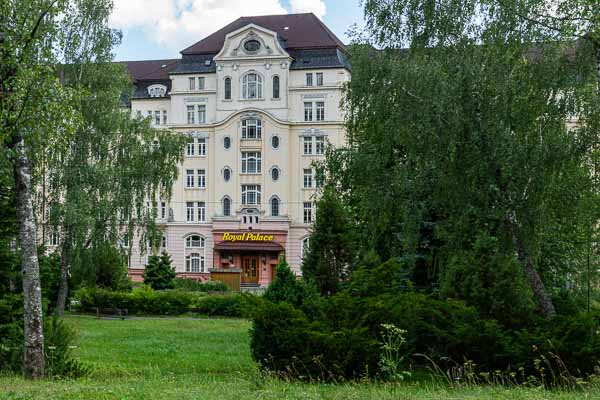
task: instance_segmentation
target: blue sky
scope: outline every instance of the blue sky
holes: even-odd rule
[[[243,15],[262,15],[285,12],[313,12],[323,20],[332,31],[346,43],[350,40],[346,34],[353,24],[363,25],[363,15],[359,0],[114,0],[115,6],[110,22],[111,26],[122,31],[123,35],[122,43],[116,50],[115,58],[120,61],[131,60],[177,58],[179,51],[201,39],[205,36]]]

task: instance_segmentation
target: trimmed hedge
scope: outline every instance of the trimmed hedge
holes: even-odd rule
[[[228,292],[229,288],[226,284],[220,281],[212,281],[201,282],[191,279],[177,278],[173,280],[174,288],[175,289],[184,291],[203,292],[207,293],[212,292]]]
[[[155,291],[147,287],[141,287],[129,292],[116,292],[103,289],[91,288],[84,288],[77,291],[75,297],[77,310],[83,312],[95,312],[95,308],[114,308],[127,309],[129,314],[164,315],[178,315],[190,313],[206,314],[212,316],[243,317],[242,296],[237,294],[233,295],[210,295],[200,292],[190,292],[177,290]]]

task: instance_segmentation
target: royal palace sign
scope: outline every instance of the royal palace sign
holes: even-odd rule
[[[224,232],[222,238],[223,241],[235,242],[242,241],[253,241],[260,242],[273,241],[274,238],[273,235],[266,235],[258,233],[252,233],[248,232],[242,233],[234,233]]]

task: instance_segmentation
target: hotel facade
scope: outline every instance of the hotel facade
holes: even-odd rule
[[[315,199],[319,188],[313,163],[323,160],[326,147],[341,145],[345,138],[342,112],[340,106],[343,85],[351,78],[345,45],[312,13],[270,16],[242,17],[182,51],[180,59],[127,62],[127,66],[134,81],[135,91],[131,103],[132,117],[148,117],[156,128],[167,128],[190,136],[171,199],[157,199],[155,203],[159,226],[164,233],[161,250],[170,254],[178,276],[202,280],[217,279],[237,282],[243,286],[266,286],[272,281],[278,260],[285,256],[292,269],[299,275],[303,251],[309,246],[308,236],[315,217]],[[148,258],[138,250],[136,241],[131,241],[130,277],[140,281]]]

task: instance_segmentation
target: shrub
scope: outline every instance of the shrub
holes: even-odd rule
[[[81,362],[72,357],[72,348],[77,336],[75,330],[56,317],[53,317],[50,321],[46,320],[45,325],[45,337],[44,344],[46,369],[45,373],[47,377],[76,378],[86,375],[89,371]]]
[[[96,307],[101,308],[114,308],[127,309],[129,314],[166,315],[179,315],[193,312],[215,316],[221,316],[238,317],[242,316],[241,295],[206,295],[205,293],[174,290],[155,291],[146,286],[141,288],[137,288],[130,292],[115,292],[102,289],[84,288],[79,290],[75,295],[79,303],[78,310],[85,312],[95,312]]]
[[[202,282],[195,280],[191,279],[179,278],[175,278],[173,282],[174,284],[174,288],[178,290],[188,291],[203,292],[207,293],[210,292],[225,292],[229,291],[229,287],[224,283],[220,281],[212,281]]]
[[[144,277],[144,283],[151,286],[155,290],[174,289],[174,284],[173,282],[176,276],[175,271],[171,264],[171,257],[164,251],[161,256],[150,256],[148,260],[148,264],[145,269],[143,277]]]
[[[15,371],[20,370],[21,366],[23,346],[23,299],[22,294],[5,293],[0,298],[0,370],[11,370]]]
[[[263,294],[263,298],[272,302],[286,302],[296,307],[302,307],[306,305],[305,309],[314,309],[319,298],[319,293],[314,285],[305,281],[299,281],[293,273],[284,259],[277,264],[275,278]]]
[[[73,261],[73,274],[71,278],[71,288],[88,287],[99,287],[114,290],[131,290],[131,282],[127,273],[127,266],[126,261],[118,248],[108,243],[100,243],[89,249],[82,250],[80,254],[76,254]]]

